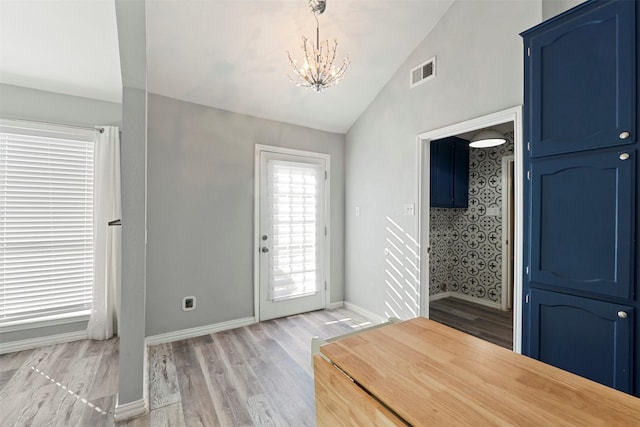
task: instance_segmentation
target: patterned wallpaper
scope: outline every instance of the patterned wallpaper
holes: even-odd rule
[[[469,191],[469,205],[468,209],[452,208],[430,208],[430,295],[446,292],[459,293],[499,305],[501,301],[502,257],[502,218],[501,214],[502,199],[501,164],[503,156],[513,154],[513,132],[506,134],[507,143],[497,147],[481,149],[470,149]],[[500,213],[496,216],[487,216],[487,208],[498,207]]]

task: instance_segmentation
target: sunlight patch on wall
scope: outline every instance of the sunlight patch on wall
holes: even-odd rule
[[[386,232],[385,263],[385,317],[396,317],[402,319],[409,319],[419,315],[419,279],[420,275],[419,268],[419,245],[416,240],[391,218],[387,216]]]

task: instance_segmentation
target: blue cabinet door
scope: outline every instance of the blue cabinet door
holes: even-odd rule
[[[453,207],[462,208],[468,208],[469,188],[469,159],[470,155],[468,141],[460,139],[460,140],[455,141],[454,158],[454,171],[453,194]]]
[[[632,387],[632,350],[634,322],[634,308],[628,306],[535,289],[531,289],[530,304],[531,357],[630,394]]]
[[[431,170],[430,177],[430,198],[432,207],[450,207],[453,203],[453,190],[454,168],[453,160],[454,150],[454,144],[447,140],[430,143],[431,152],[430,157]]]
[[[628,299],[633,297],[633,284],[635,204],[635,173],[636,153],[631,150],[609,150],[584,154],[576,154],[533,159],[530,166],[531,180],[531,199],[528,205],[530,220],[530,272],[529,281],[532,286],[549,286],[568,293],[576,291],[593,294],[597,297],[608,296]]]
[[[469,174],[469,150],[468,141],[455,137],[451,137],[435,141],[430,144],[430,207],[457,208],[468,208]]]
[[[526,139],[530,144],[531,156],[536,157],[633,143],[637,141],[636,116],[636,72],[635,1],[622,1],[610,2],[602,1],[580,11],[558,19],[544,28],[524,34],[526,54],[525,59],[526,74],[525,101],[528,107],[529,123]]]

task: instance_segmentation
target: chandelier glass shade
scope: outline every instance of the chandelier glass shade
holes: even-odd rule
[[[301,46],[304,56],[304,62],[302,66],[298,65],[296,60],[292,59],[291,54],[287,51],[288,59],[293,71],[297,77],[297,80],[289,76],[290,80],[299,87],[306,87],[318,92],[322,92],[326,87],[336,86],[344,76],[350,61],[348,53],[339,67],[334,64],[338,44],[336,39],[331,45],[328,40],[320,41],[318,16],[324,12],[326,5],[326,1],[310,0],[309,4],[317,22],[315,46],[312,41],[303,36]]]

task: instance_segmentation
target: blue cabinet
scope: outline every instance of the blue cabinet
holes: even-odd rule
[[[640,47],[638,24],[640,20],[640,0],[590,0],[521,34],[524,39],[525,84],[523,169],[524,173],[523,300],[523,329],[522,352],[527,355],[623,391],[640,397],[640,320],[636,314],[639,309],[640,257],[638,243],[640,200],[637,193],[640,186],[637,159],[640,149],[637,133],[639,95],[637,52]]]
[[[527,139],[530,143],[532,157],[579,151],[611,146],[631,144],[637,141],[635,118],[636,112],[636,61],[635,14],[636,2],[627,0],[609,2],[601,1],[575,14],[569,19],[559,19],[560,25],[548,25],[527,35],[527,68],[528,76],[526,88],[530,123]]]
[[[530,175],[531,201],[529,209],[530,219],[530,282],[537,285],[546,285],[584,293],[628,299],[633,297],[633,266],[634,252],[633,241],[635,217],[634,213],[636,156],[634,151],[605,150],[577,155],[539,157],[530,161]]]
[[[532,289],[530,295],[531,317],[531,347],[530,356],[547,363],[628,393],[632,392],[632,383],[631,378],[634,307],[535,289]]]
[[[430,147],[430,207],[457,208],[468,208],[469,173],[469,150],[468,141],[454,136],[431,142]]]

